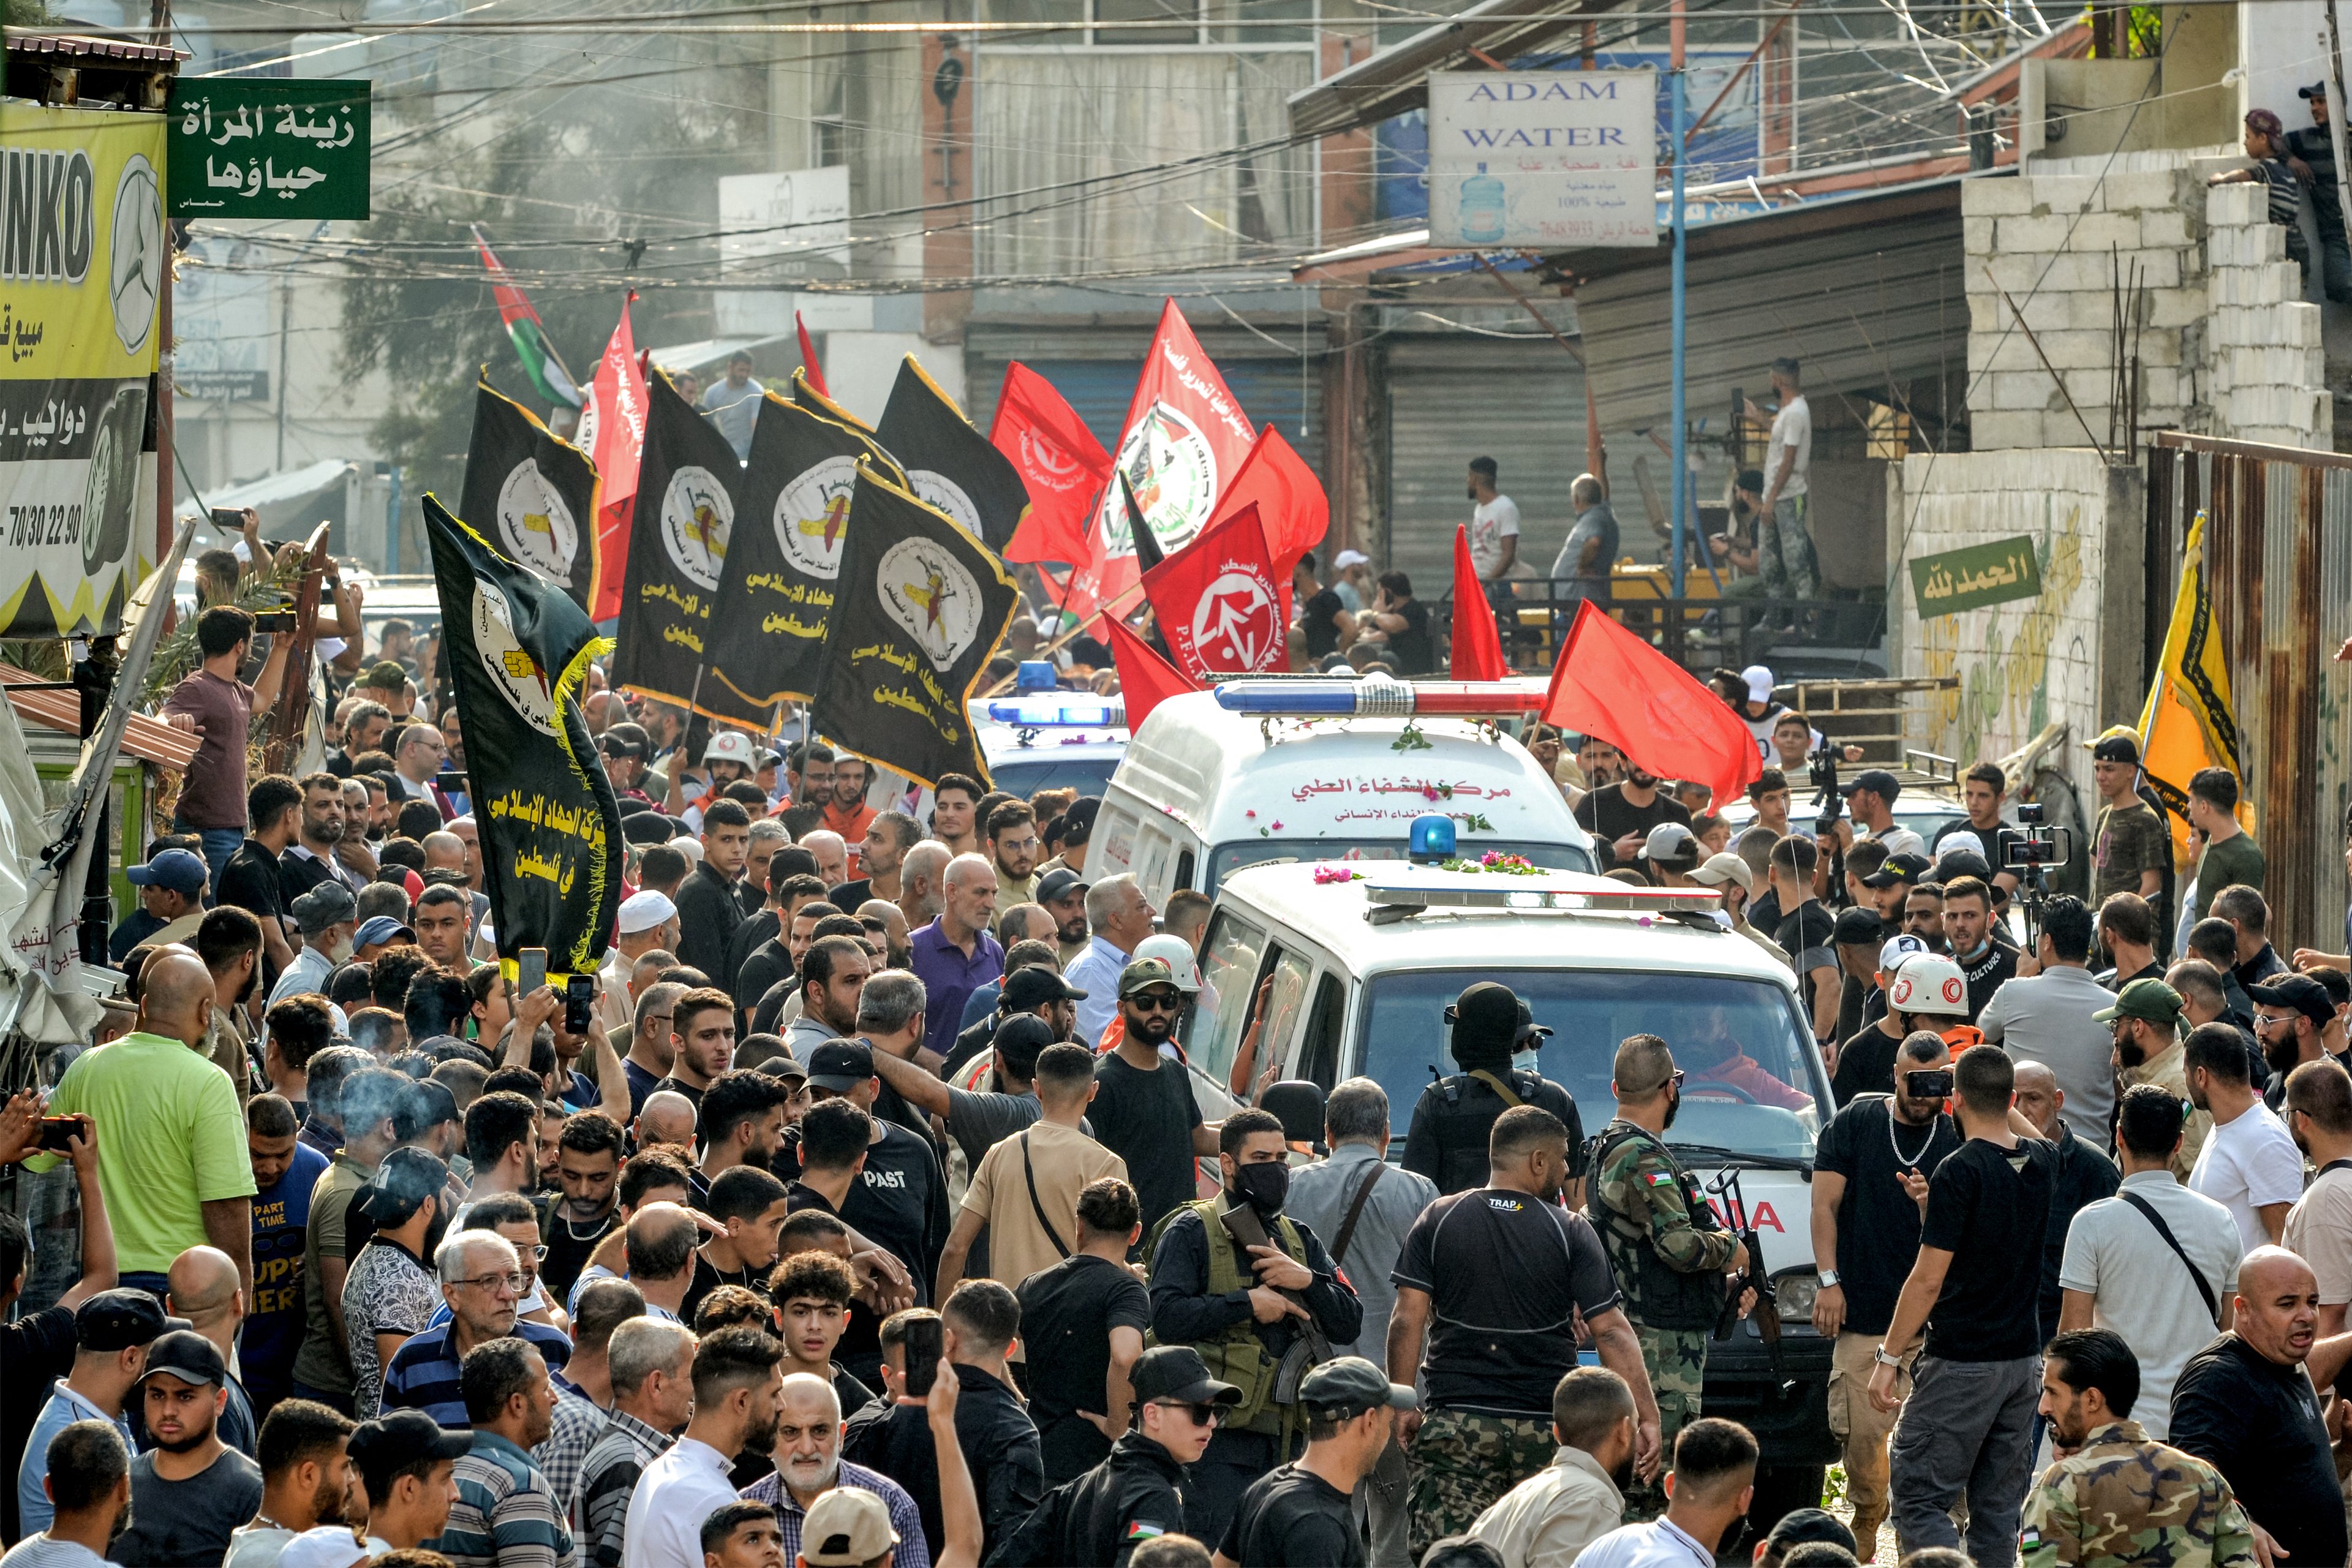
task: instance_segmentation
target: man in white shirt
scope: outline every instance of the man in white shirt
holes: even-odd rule
[[[1672,1472],[1664,1480],[1670,1504],[1664,1517],[1648,1522],[1626,1525],[1601,1536],[1575,1559],[1580,1568],[1688,1568],[1715,1563],[1717,1548],[1728,1530],[1744,1517],[1752,1502],[1759,1447],[1750,1431],[1735,1422],[1706,1416],[1684,1426],[1675,1442]]]
[[[2075,1216],[2066,1235],[2060,1277],[2063,1297],[2060,1332],[2101,1327],[2120,1333],[2138,1354],[2142,1391],[2134,1413],[2151,1439],[2166,1440],[2173,1384],[2189,1358],[2211,1342],[2234,1294],[2244,1247],[2234,1218],[2224,1205],[2181,1186],[2169,1167],[2186,1123],[2181,1103],[2168,1089],[2143,1083],[2124,1091],[2117,1116],[2118,1153],[2125,1174],[2117,1195],[2085,1205]],[[2346,1110],[2352,1117],[2352,1080],[2347,1080]]]
[[[1468,466],[1467,496],[1475,504],[1467,536],[1475,572],[1483,584],[1495,584],[1508,577],[1516,562],[1521,515],[1514,500],[1497,491],[1498,466],[1491,457],[1473,458]]]
[[[1759,508],[1759,547],[1766,595],[1775,598],[1811,599],[1819,595],[1819,576],[1814,545],[1809,531],[1808,477],[1812,431],[1809,406],[1800,388],[1800,364],[1793,357],[1774,360],[1769,375],[1779,407],[1771,418],[1765,468],[1765,489]],[[1751,401],[1746,410],[1749,418],[1765,417]]]
[[[718,1331],[700,1341],[693,1359],[694,1415],[677,1442],[646,1468],[631,1498],[625,1527],[625,1568],[704,1568],[699,1530],[711,1512],[738,1500],[729,1471],[737,1456],[747,1449],[766,1452],[773,1447],[778,1429],[784,1351],[782,1343],[758,1328],[740,1326]]]
[[[2184,1043],[2184,1064],[2189,1097],[2194,1107],[2210,1112],[2213,1125],[2189,1179],[2189,1188],[2229,1207],[2247,1249],[2282,1242],[2289,1207],[2302,1194],[2302,1158],[2282,1121],[2263,1104],[2250,1079],[2250,1064],[2241,1037],[2233,1026],[2219,1022],[2199,1026]]]
[[[2115,1044],[2111,1025],[2095,1019],[2116,999],[2092,975],[2088,967],[2096,920],[2084,901],[2067,895],[2050,899],[2042,913],[2039,941],[2040,974],[2011,980],[1995,992],[1977,1019],[1986,1040],[2001,1046],[2015,1062],[2040,1062],[2050,1069],[2064,1097],[2061,1115],[2071,1129],[2100,1150],[2107,1146],[2109,1114],[2115,1103]]]
[[[1889,857],[1904,853],[1927,858],[1926,846],[1915,831],[1902,826],[1893,815],[1892,805],[1899,794],[1900,781],[1885,770],[1873,768],[1855,774],[1846,793],[1848,815],[1858,835],[1885,845]]]
[[[1617,1528],[1624,1506],[1619,1478],[1630,1479],[1635,1438],[1634,1406],[1630,1389],[1615,1373],[1601,1367],[1580,1367],[1565,1374],[1555,1388],[1552,1403],[1553,1435],[1560,1446],[1550,1466],[1511,1489],[1479,1515],[1468,1534],[1494,1548],[1507,1568],[1568,1568],[1591,1543]]]
[[[2329,1061],[2301,1064],[2287,1078],[2284,1106],[2287,1129],[2319,1173],[2290,1209],[2284,1229],[2285,1245],[2312,1267],[2319,1289],[2318,1332],[2323,1338],[2342,1332],[2352,1295],[2352,1079]]]

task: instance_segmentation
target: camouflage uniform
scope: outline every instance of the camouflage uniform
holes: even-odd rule
[[[1411,1447],[1412,1476],[1407,1518],[1408,1552],[1416,1563],[1436,1540],[1467,1531],[1484,1511],[1521,1479],[1540,1473],[1560,1451],[1547,1420],[1489,1415],[1441,1407],[1431,1409]]]
[[[2079,1452],[2051,1466],[2029,1497],[2021,1523],[2021,1568],[2249,1568],[2255,1563],[2249,1519],[2218,1470],[2179,1449],[2147,1439],[2137,1423],[2124,1420],[2091,1432]]]
[[[1675,1436],[1700,1415],[1707,1344],[1724,1298],[1723,1279],[1738,1241],[1716,1221],[1694,1179],[1672,1157],[1660,1139],[1619,1118],[1596,1140],[1589,1212],[1608,1252],[1659,1408],[1664,1452],[1670,1462]],[[1627,1494],[1627,1521],[1653,1519],[1665,1510],[1662,1482],[1636,1486]]]

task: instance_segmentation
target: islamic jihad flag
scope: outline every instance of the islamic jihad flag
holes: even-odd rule
[[[2204,564],[2203,538],[2207,519],[2200,510],[2190,525],[2184,545],[2180,579],[2158,669],[2140,720],[2138,737],[2143,776],[2165,805],[2178,864],[2185,868],[2190,861],[2187,786],[2197,771],[2219,766],[2242,777],[2239,731],[2235,725],[2228,660],[2221,626],[2215,620]],[[2255,827],[2251,803],[2242,796],[2235,816],[2250,832]]]
[[[1018,605],[1018,589],[995,555],[943,513],[863,463],[857,472],[834,614],[813,707],[823,732],[835,744],[879,767],[897,770],[928,788],[949,771],[988,778],[968,720],[968,705]]]
[[[584,609],[589,605],[594,574],[595,469],[586,453],[554,436],[528,410],[493,389],[484,377],[478,384],[477,405],[459,512],[486,533],[506,555],[564,591]]]
[[[582,608],[447,511],[428,493],[423,500],[441,609],[445,652],[465,733],[488,890],[502,967],[509,976],[523,947],[544,947],[551,977],[593,971],[605,950],[622,893],[618,803],[588,733],[578,696],[589,661],[608,648]]]
[[[782,700],[805,700],[814,690],[849,528],[852,499],[861,458],[896,477],[879,447],[866,435],[769,393],[755,425],[749,459],[737,480],[742,526],[735,531],[709,640],[710,668],[702,690],[706,701],[722,691],[751,709],[772,710]]]
[[[663,374],[648,382],[649,406],[618,624],[618,649],[611,672],[614,685],[674,704],[714,710],[696,689],[703,684],[713,605],[720,587],[733,523],[740,465],[725,438],[689,406]],[[734,720],[740,715],[722,709],[715,715]],[[764,726],[765,713],[752,718]]]
[[[904,359],[876,434],[905,472],[915,495],[949,516],[1001,555],[1031,507],[1027,487],[1013,463],[968,421],[951,399],[927,375],[912,354]]]

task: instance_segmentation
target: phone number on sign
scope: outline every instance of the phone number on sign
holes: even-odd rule
[[[8,508],[6,543],[8,548],[26,548],[48,545],[74,545],[79,544],[82,509],[80,503],[59,503],[51,505],[12,506]]]

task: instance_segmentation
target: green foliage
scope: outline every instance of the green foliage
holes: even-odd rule
[[[0,24],[12,28],[35,27],[47,25],[49,18],[45,0],[0,0]]]
[[[142,696],[142,708],[151,710],[159,707],[177,684],[198,667],[201,658],[196,639],[196,616],[184,616],[169,634],[160,638],[152,654]],[[274,563],[270,574],[251,573],[241,579],[233,605],[257,614],[281,607],[299,591],[306,564],[299,553],[284,563]],[[257,709],[254,716],[257,731],[267,722],[266,713]]]

